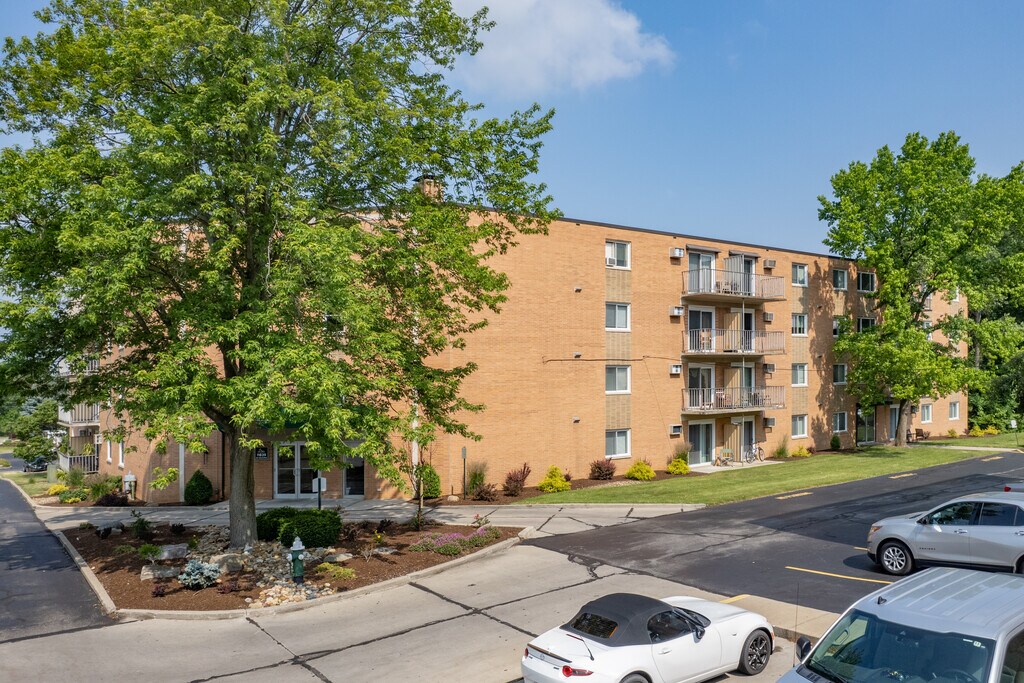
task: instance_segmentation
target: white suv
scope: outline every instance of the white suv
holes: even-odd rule
[[[800,663],[780,679],[780,683],[976,683],[1022,683],[1024,679],[1024,576],[987,573],[964,569],[934,568],[909,577],[864,597],[849,608],[812,649],[809,639],[799,638],[797,646]]]

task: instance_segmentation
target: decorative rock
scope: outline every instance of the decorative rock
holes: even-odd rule
[[[242,555],[235,553],[223,553],[211,557],[210,562],[217,565],[220,569],[221,574],[243,571],[245,566]]]
[[[173,544],[160,546],[160,554],[155,558],[159,560],[178,559],[185,558],[188,552],[188,546],[185,542],[181,544]]]
[[[388,555],[396,553],[397,551],[396,549],[389,547],[382,547],[374,549],[374,553],[382,555]]]
[[[142,568],[140,577],[143,581],[147,580],[173,578],[178,576],[181,571],[180,567],[165,566],[152,564],[147,564]]]
[[[451,495],[447,497],[447,501],[450,502],[457,502],[460,500],[458,496],[452,495]]]
[[[323,557],[323,562],[333,563],[337,563],[344,562],[350,559],[354,556],[350,553],[344,552],[339,553],[329,554]]]

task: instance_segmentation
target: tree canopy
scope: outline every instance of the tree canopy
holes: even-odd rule
[[[64,403],[102,400],[129,425],[158,442],[169,437],[196,449],[215,428],[226,434],[231,456],[231,543],[237,547],[254,539],[252,447],[258,430],[280,433],[294,426],[318,468],[343,466],[346,457],[363,457],[383,477],[400,484],[405,465],[396,437],[428,441],[437,430],[467,433],[453,415],[471,407],[459,394],[460,383],[473,366],[439,367],[430,358],[463,341],[502,301],[507,279],[488,264],[490,257],[513,246],[519,233],[542,231],[553,214],[544,186],[531,180],[552,114],[534,107],[503,118],[476,119],[477,109],[444,82],[458,55],[473,53],[489,24],[483,11],[465,19],[444,0],[55,0],[38,15],[52,30],[5,44],[0,83],[0,127],[34,135],[32,145],[0,152],[0,287],[11,300],[0,303],[2,381],[9,387],[34,386],[63,362],[78,372],[97,357],[105,358],[99,370],[47,383]],[[443,196],[413,188],[417,176],[443,180]]]

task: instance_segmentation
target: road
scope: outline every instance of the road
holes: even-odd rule
[[[748,594],[832,612],[840,612],[856,599],[894,580],[871,563],[864,551],[869,524],[883,517],[927,509],[957,495],[986,490],[1001,490],[1004,481],[1024,479],[1024,454],[1009,452],[903,474],[876,478],[666,516],[559,537],[535,540],[530,543],[580,560],[597,562],[727,595]]]

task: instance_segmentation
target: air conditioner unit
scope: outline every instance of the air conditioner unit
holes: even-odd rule
[[[675,306],[670,308],[670,317],[679,317],[684,315],[684,307],[680,306]]]
[[[670,251],[670,258],[683,258],[685,254],[684,248],[674,247]]]
[[[764,363],[764,373],[774,373],[776,370],[776,363]]]
[[[682,364],[674,364],[670,366],[670,375],[680,375],[682,370]]]
[[[671,436],[677,436],[682,434],[682,428],[683,428],[681,424],[674,424],[670,425],[669,432]]]
[[[762,266],[766,269],[773,269],[776,265],[776,259],[765,259]]]
[[[606,257],[606,264],[607,266],[611,266],[613,267],[617,265],[617,259],[614,257]]]
[[[771,428],[775,427],[776,423],[776,418],[772,417],[765,417],[764,420],[764,428]]]
[[[763,314],[763,320],[766,322],[773,322],[774,318],[774,313],[765,311]]]

